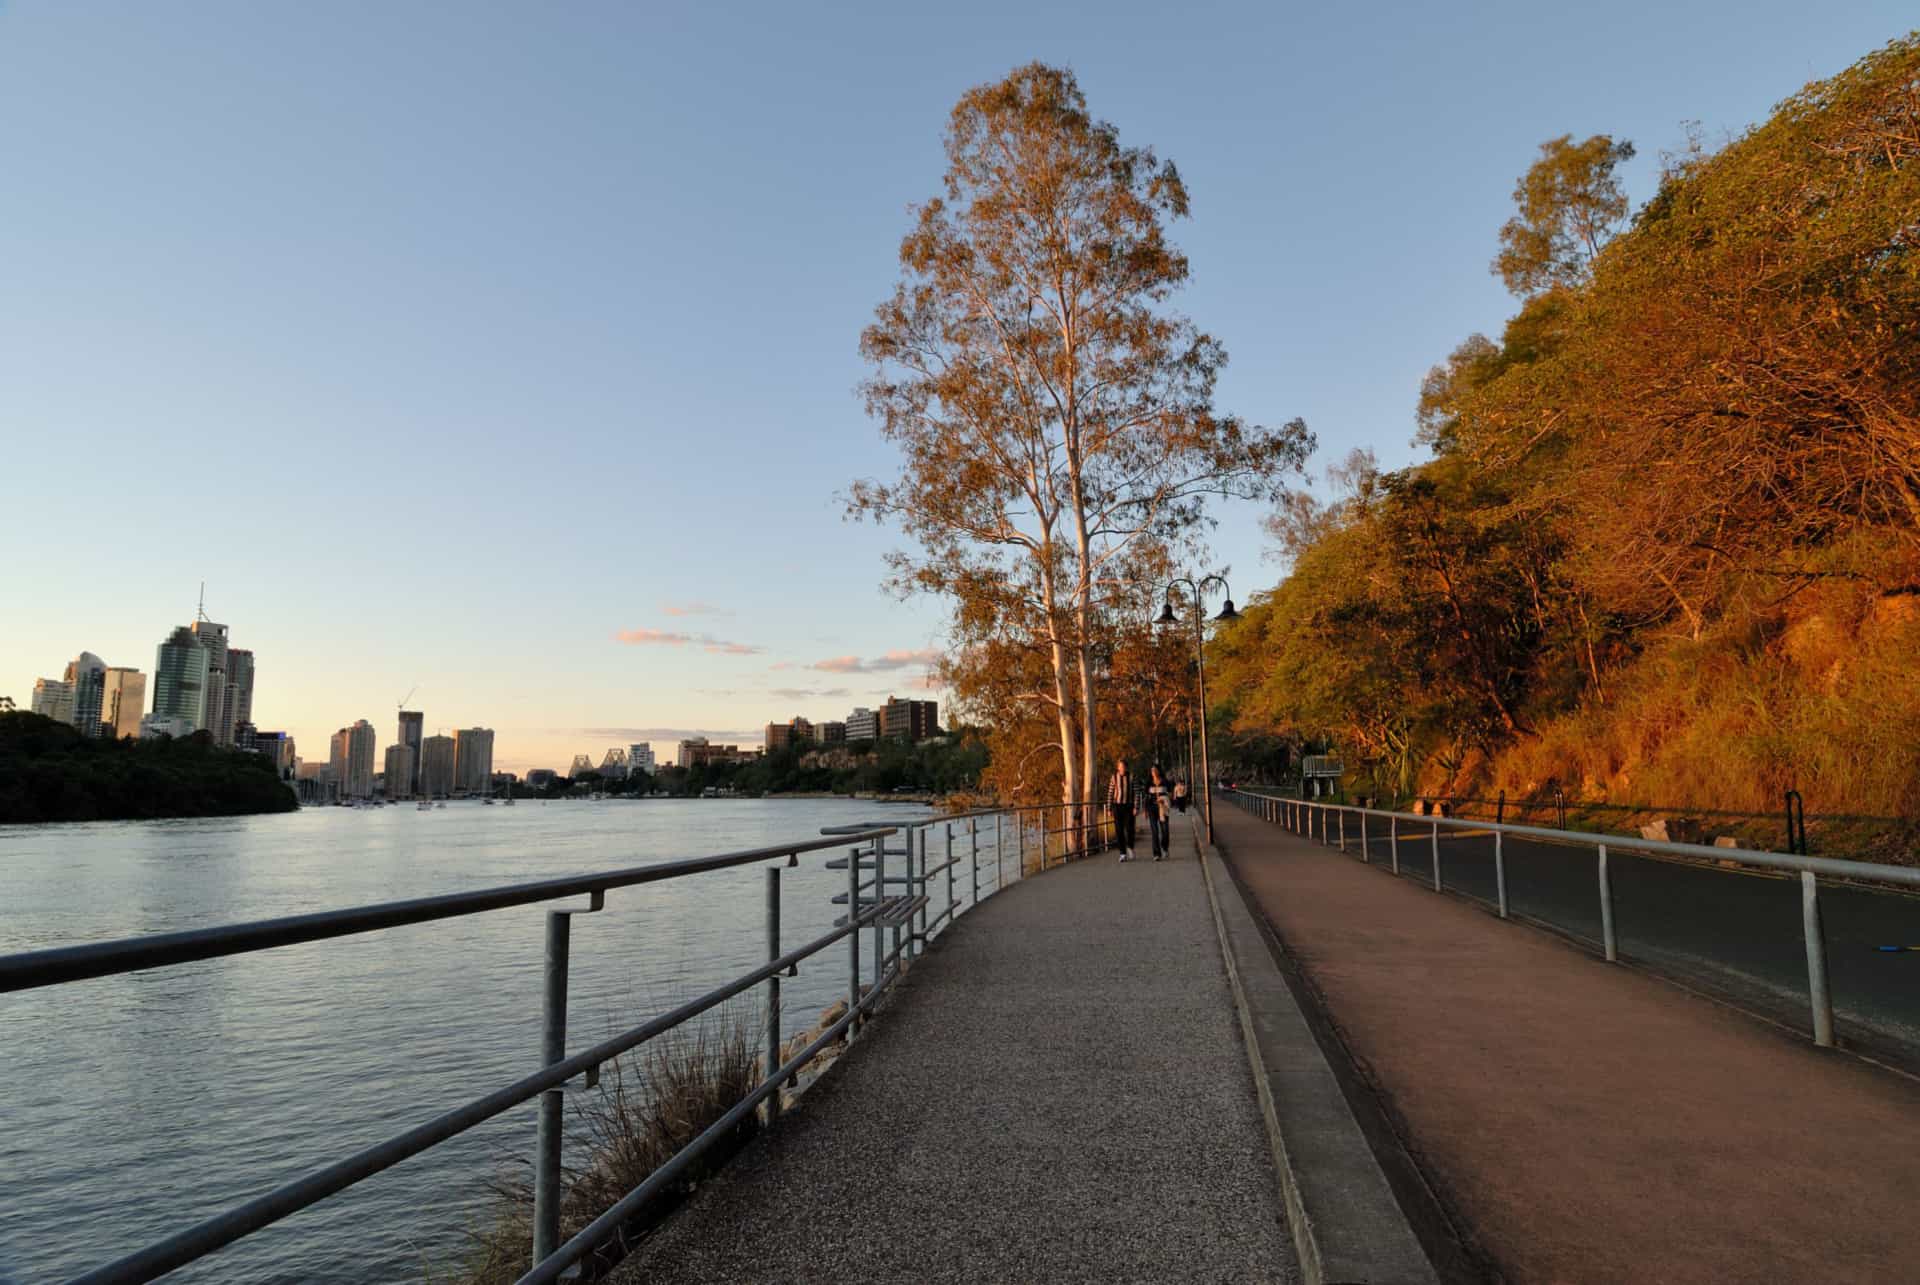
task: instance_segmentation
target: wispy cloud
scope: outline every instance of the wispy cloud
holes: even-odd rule
[[[852,655],[829,658],[815,663],[810,667],[818,671],[834,673],[876,673],[893,672],[930,664],[939,658],[940,653],[933,649],[897,649],[886,652],[882,656],[866,659]]]
[[[730,655],[756,655],[765,653],[765,647],[716,638],[708,634],[694,634],[649,628],[619,630],[614,636],[616,642],[628,645],[658,645],[678,647],[698,646],[710,653]]]
[[[830,688],[809,688],[779,688],[771,689],[768,694],[777,699],[793,701],[813,699],[842,699],[850,696],[850,690],[844,687]]]
[[[724,743],[757,742],[763,737],[763,729],[750,730],[690,727],[588,727],[559,729],[562,734],[576,735],[598,741],[674,741],[703,736],[711,740]]]
[[[794,661],[781,661],[770,665],[769,669],[776,672],[792,670],[797,666]]]
[[[678,604],[662,604],[661,609],[664,614],[671,617],[704,616],[726,617],[735,614],[730,610],[713,604],[697,601]]]

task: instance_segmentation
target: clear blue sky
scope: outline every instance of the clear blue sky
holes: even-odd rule
[[[1627,177],[1637,201],[1686,120],[1738,132],[1810,78],[1831,74],[1913,23],[1898,3],[1625,3],[1599,7],[1279,4],[877,5],[13,0],[0,7],[0,547],[5,553],[0,692],[19,699],[83,648],[144,670],[205,579],[209,614],[258,655],[257,722],[294,731],[309,758],[336,726],[366,716],[391,740],[395,702],[416,683],[429,726],[494,725],[503,766],[565,766],[571,753],[699,729],[747,736],[770,718],[835,716],[914,682],[917,665],[873,660],[939,645],[939,607],[891,601],[878,586],[893,533],[842,523],[836,492],[891,463],[856,401],[858,331],[891,284],[907,206],[936,192],[944,117],[960,92],[1035,57],[1073,66],[1096,113],[1181,165],[1195,216],[1176,231],[1194,269],[1182,306],[1231,349],[1222,405],[1260,421],[1306,416],[1330,461],[1358,444],[1405,463],[1419,378],[1468,332],[1497,329],[1510,305],[1486,269],[1514,180],[1546,137],[1609,131],[1642,148]],[[1230,513],[1215,543],[1241,597],[1273,580],[1253,512]],[[618,642],[618,632],[686,634],[693,642]]]

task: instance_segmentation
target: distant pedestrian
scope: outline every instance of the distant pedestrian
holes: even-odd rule
[[[1146,810],[1155,862],[1160,861],[1170,854],[1169,826],[1170,818],[1171,795],[1165,776],[1157,763],[1150,767],[1150,775],[1146,790]]]
[[[1172,789],[1172,798],[1173,806],[1180,812],[1184,814],[1187,810],[1190,800],[1187,784],[1183,779],[1174,783]]]
[[[1119,860],[1125,862],[1130,860],[1134,837],[1136,798],[1134,784],[1124,759],[1116,761],[1115,770],[1109,782],[1108,801],[1114,832],[1114,842],[1121,852]]]

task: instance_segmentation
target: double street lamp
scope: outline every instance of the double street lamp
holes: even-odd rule
[[[1207,731],[1207,709],[1204,680],[1204,646],[1203,627],[1205,619],[1203,596],[1208,585],[1217,584],[1225,594],[1224,604],[1215,621],[1230,621],[1238,619],[1227,581],[1222,576],[1210,575],[1196,581],[1188,577],[1178,577],[1167,583],[1164,609],[1154,623],[1159,626],[1175,626],[1182,622],[1173,605],[1172,589],[1183,584],[1190,590],[1193,606],[1193,625],[1196,655],[1202,786],[1202,807],[1208,845],[1214,843],[1213,814],[1211,804],[1211,778]]]

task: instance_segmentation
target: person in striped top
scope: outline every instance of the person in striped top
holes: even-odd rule
[[[1113,825],[1114,843],[1121,851],[1120,862],[1132,860],[1136,799],[1133,781],[1129,774],[1125,760],[1117,760],[1108,787],[1108,804]]]

